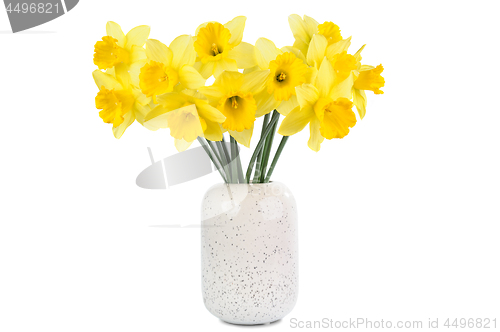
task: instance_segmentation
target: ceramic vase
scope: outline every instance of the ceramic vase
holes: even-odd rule
[[[203,197],[201,216],[202,282],[203,301],[208,311],[225,322],[244,325],[253,325],[270,323],[279,320],[291,312],[297,300],[298,288],[298,250],[297,209],[295,200],[291,192],[284,184],[277,182],[260,184],[218,184],[211,187]]]

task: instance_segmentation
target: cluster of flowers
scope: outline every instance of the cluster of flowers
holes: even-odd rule
[[[224,24],[209,22],[199,25],[194,35],[180,35],[167,46],[156,39],[148,39],[150,31],[149,26],[139,26],[124,34],[120,26],[112,21],[106,24],[107,35],[95,44],[94,63],[98,68],[92,74],[99,90],[94,102],[104,123],[111,123],[114,136],[118,139],[135,120],[148,129],[169,128],[179,151],[187,149],[193,141],[202,137],[208,141],[222,141],[225,131],[240,144],[249,147],[255,120],[272,112],[285,116],[277,132],[286,137],[303,130],[309,123],[310,135],[308,146],[318,152],[324,139],[343,138],[356,123],[353,105],[357,108],[360,118],[364,118],[367,101],[365,91],[370,90],[377,94],[383,93],[380,89],[384,84],[381,65],[375,67],[361,64],[361,52],[364,46],[352,55],[348,53],[351,37],[343,39],[339,27],[331,22],[320,23],[307,16],[290,15],[289,22],[295,40],[294,44],[280,49],[270,40],[261,38],[253,45],[242,41],[246,17],[240,16]],[[216,81],[210,86],[205,86],[206,80],[213,75]],[[272,124],[277,128],[277,119]]]

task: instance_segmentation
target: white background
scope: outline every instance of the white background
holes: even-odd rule
[[[135,123],[119,141],[113,137],[110,126],[102,122],[93,102],[97,89],[91,76],[94,43],[104,35],[107,20],[117,21],[125,32],[139,24],[151,25],[151,37],[168,44],[179,34],[194,34],[197,25],[210,19],[225,23],[239,14],[248,16],[244,40],[251,43],[265,36],[281,47],[294,42],[286,17],[291,13],[306,14],[321,22],[329,20],[341,26],[343,37],[353,36],[352,53],[366,42],[362,63],[384,66],[385,94],[377,96],[370,92],[366,117],[342,140],[325,141],[317,154],[307,147],[308,131],[291,137],[273,176],[288,185],[295,195],[299,207],[300,295],[294,311],[280,322],[262,328],[289,331],[291,317],[302,321],[323,319],[419,320],[455,318],[495,318],[500,326],[499,174],[500,112],[498,101],[500,69],[498,2],[308,1],[152,1],[84,0],[65,16],[23,33],[11,34],[6,12],[0,9],[0,109],[1,178],[0,241],[0,331],[185,331],[238,329],[219,321],[204,308],[201,293],[199,229],[151,226],[198,223],[200,202],[206,189],[220,181],[218,173],[166,190],[147,190],[136,187],[135,177],[150,164],[146,147],[151,147],[156,160],[176,153],[168,131],[150,132]],[[243,156],[247,163],[250,154],[247,150]]]

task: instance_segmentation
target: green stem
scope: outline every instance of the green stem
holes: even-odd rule
[[[269,182],[271,176],[274,170],[280,156],[286,144],[289,137],[290,136],[283,136],[278,148],[276,152],[268,172],[264,182],[265,183]]]
[[[223,145],[224,144],[220,141],[217,141],[215,142],[218,148],[219,153],[221,161],[222,161],[225,172],[228,179],[229,183],[232,183],[231,174],[230,170],[229,169],[228,161],[224,152]]]
[[[221,170],[224,171],[225,177],[227,179],[227,183],[229,183],[229,175],[227,172],[226,168],[224,167],[224,163],[220,155],[216,144],[212,141],[206,140],[208,144],[208,145],[211,149],[213,154],[217,159],[219,163],[220,167]]]
[[[222,140],[220,144],[222,146],[223,150],[223,152],[227,161],[228,166],[229,170],[230,178],[231,183],[236,183],[236,170],[234,166],[233,168],[233,165],[231,157],[227,148],[227,145],[224,138],[224,135],[222,135]]]
[[[277,125],[277,121],[273,126],[271,133],[268,136],[265,143],[263,151],[263,161],[261,165],[260,176],[260,183],[264,183],[265,178],[270,154],[276,131]],[[275,109],[273,115],[274,117],[274,114],[278,113],[279,118],[279,114]]]
[[[238,156],[237,154],[237,159],[238,175],[239,183],[244,183],[245,181],[243,174],[242,166],[240,156],[240,149],[237,143],[236,146],[237,150]]]
[[[246,182],[249,183],[254,164],[258,154],[261,150],[267,136],[271,130],[273,125],[278,121],[279,117],[279,113],[273,114],[272,118],[269,124],[266,128],[264,132],[263,137],[261,137],[253,153],[248,166],[246,176]]]
[[[262,163],[262,159],[263,155],[262,151],[259,151],[257,158],[256,164],[253,181],[251,182],[256,183],[257,183],[261,175],[258,170],[260,170],[260,167]],[[260,135],[261,139],[267,126],[269,121],[270,113],[269,113],[265,115],[261,132],[261,137]]]
[[[219,172],[225,183],[227,183],[227,181],[219,167],[216,162],[215,159],[209,149],[208,146],[204,140],[200,137],[198,137],[198,140],[201,145]]]
[[[231,159],[233,163],[233,177],[236,182],[236,183],[240,183],[242,178],[241,161],[240,162],[239,151],[238,146],[236,141],[230,134]]]
[[[212,151],[213,155],[214,155],[219,163],[220,166],[222,169],[223,165],[222,161],[219,155],[216,147],[214,142],[207,140],[205,141],[209,144],[208,145]]]

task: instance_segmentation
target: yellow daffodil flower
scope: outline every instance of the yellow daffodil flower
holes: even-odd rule
[[[385,81],[381,74],[384,69],[381,65],[375,67],[367,65],[362,65],[360,69],[358,78],[354,81],[353,90],[353,102],[357,109],[361,119],[363,119],[366,113],[367,99],[366,95],[365,90],[370,90],[374,92],[374,94],[383,94],[383,91],[380,90],[381,87],[384,87]]]
[[[183,151],[189,147],[193,141],[200,136],[213,141],[222,141],[222,133],[220,124],[224,122],[226,118],[220,111],[209,105],[207,97],[198,92],[188,89],[178,92],[176,91],[163,94],[157,97],[159,105],[146,115],[144,125],[147,129],[156,130],[160,128],[170,128],[170,135],[175,138],[175,145],[178,151]]]
[[[125,35],[119,25],[115,22],[109,21],[106,25],[107,36],[105,36],[95,44],[94,55],[94,63],[100,70],[113,69],[119,74],[120,78],[124,80],[122,83],[128,86],[130,78],[128,71],[131,64],[146,58],[146,55],[143,46],[149,36],[150,30],[149,26],[139,26],[132,29]]]
[[[334,62],[336,72],[341,71],[349,72],[351,70],[359,69],[360,65],[359,61],[361,58],[360,53],[364,47],[364,46],[354,55],[347,54],[347,51],[351,43],[351,37],[331,45],[328,44],[328,40],[322,35],[316,34],[312,37],[306,56],[306,60],[309,65],[319,69],[321,63],[325,57]]]
[[[264,70],[269,69],[270,71],[267,81],[267,88],[255,97],[257,104],[257,117],[268,113],[275,109],[283,115],[287,115],[291,110],[298,106],[295,90],[296,87],[304,83],[312,83],[315,77],[317,70],[313,67],[309,67],[306,63],[306,59],[298,49],[291,47],[283,47],[280,51],[273,42],[265,38],[259,38],[256,43],[255,48],[255,56],[257,64],[256,69]]]
[[[364,90],[370,90],[377,94],[384,93],[379,89],[385,85],[384,78],[380,75],[383,70],[382,65],[375,67],[361,64],[361,53],[365,46],[364,45],[353,55],[348,54],[347,51],[350,44],[350,38],[341,41],[331,45],[329,45],[326,37],[315,33],[311,39],[307,55],[307,63],[318,68],[325,57],[331,61],[334,67],[335,77],[335,85],[346,79],[352,80],[353,86],[352,92],[353,100],[361,119],[365,116],[366,112],[367,99]]]
[[[352,109],[353,104],[350,100],[352,93],[352,80],[345,79],[340,82],[336,82],[336,74],[334,64],[325,57],[322,62],[317,75],[316,86],[309,84],[304,84],[296,88],[297,98],[300,106],[291,111],[284,119],[278,131],[282,136],[289,136],[301,131],[308,123],[310,130],[310,137],[308,145],[313,151],[319,151],[321,143],[324,139],[341,138],[345,137],[356,123],[356,117]]]
[[[130,70],[133,84],[139,86],[144,94],[149,97],[153,97],[154,102],[156,102],[156,96],[173,91],[177,84],[180,83],[178,90],[187,89],[196,89],[205,84],[205,80],[193,66],[195,62],[196,56],[193,44],[193,37],[186,35],[182,35],[173,40],[169,47],[157,40],[149,39],[146,42],[146,60],[139,61],[132,65]]]
[[[310,43],[314,35],[319,35],[324,36],[328,46],[337,45],[332,47],[338,47],[340,43],[345,43],[340,32],[340,28],[332,22],[327,21],[321,24],[312,18],[306,15],[304,15],[302,19],[299,15],[293,14],[288,17],[289,24],[295,39],[293,46],[300,50],[305,55],[307,54],[310,46]]]
[[[120,138],[128,127],[136,120],[142,124],[144,117],[146,110],[145,106],[150,100],[137,89],[130,85],[126,86],[120,83],[124,81],[123,77],[115,77],[109,74],[101,72],[100,70],[95,70],[93,73],[94,80],[99,89],[99,91],[95,99],[96,108],[101,110],[99,115],[105,123],[113,123],[113,133],[116,138]]]
[[[264,90],[269,74],[269,70],[260,70],[244,74],[234,71],[225,71],[220,75],[216,79],[212,86],[200,88],[200,92],[209,98],[210,104],[217,108],[226,118],[222,125],[239,143],[249,147],[253,131],[254,123],[256,118],[257,104],[254,96]]]
[[[224,70],[237,72],[238,68],[243,69],[254,67],[256,65],[254,56],[253,45],[242,42],[243,32],[245,26],[246,16],[239,16],[223,25],[217,22],[209,22],[201,24],[196,31],[196,40],[194,44],[198,57],[195,67],[205,79],[211,76],[218,77]]]

